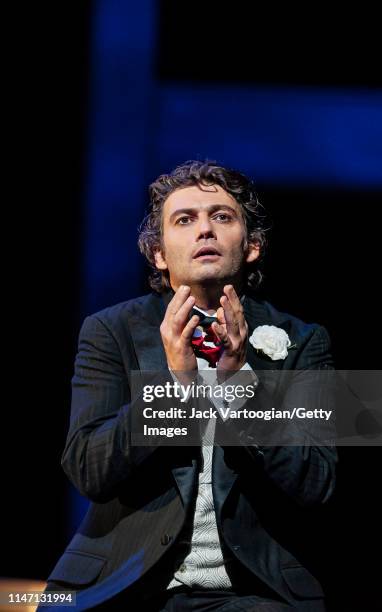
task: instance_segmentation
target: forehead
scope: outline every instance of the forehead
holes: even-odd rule
[[[201,187],[197,186],[192,186],[178,189],[171,193],[164,203],[163,212],[163,216],[167,217],[173,213],[177,208],[189,208],[202,209],[211,205],[227,205],[236,210],[240,210],[240,206],[233,197],[229,194],[219,185],[212,185],[208,186],[202,185]]]

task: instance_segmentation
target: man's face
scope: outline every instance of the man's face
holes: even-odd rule
[[[246,245],[246,231],[240,205],[219,185],[186,187],[175,191],[164,202],[162,223],[163,233],[162,238],[163,250],[155,253],[156,267],[160,270],[168,270],[172,288],[176,291],[181,284],[190,286],[241,281],[244,264],[254,261],[259,255],[259,248],[253,244]]]

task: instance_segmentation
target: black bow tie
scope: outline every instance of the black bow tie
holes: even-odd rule
[[[204,328],[205,328],[209,327],[212,323],[217,321],[217,317],[216,316],[212,316],[206,315],[203,313],[194,308],[193,307],[190,314],[190,318],[194,315],[198,315],[199,319],[198,325],[203,327]]]

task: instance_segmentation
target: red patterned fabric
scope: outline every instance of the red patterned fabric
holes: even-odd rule
[[[210,326],[206,328],[205,327],[204,331],[206,335],[192,338],[192,342],[196,356],[206,359],[211,367],[215,367],[219,359],[222,350],[222,346],[220,346],[218,338]],[[217,345],[213,347],[205,345],[205,342],[211,342]]]

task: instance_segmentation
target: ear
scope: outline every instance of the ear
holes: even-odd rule
[[[251,263],[253,262],[259,257],[260,253],[260,247],[258,243],[248,243],[247,251],[246,256],[246,260],[245,258],[246,263]]]
[[[159,270],[163,270],[163,271],[168,269],[168,267],[164,257],[161,251],[157,250],[154,254],[156,268]]]

